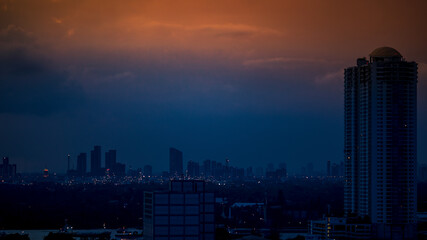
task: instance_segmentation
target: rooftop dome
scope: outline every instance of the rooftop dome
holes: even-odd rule
[[[390,47],[381,47],[376,49],[369,54],[370,57],[379,58],[400,57],[401,59],[402,55],[395,49]]]

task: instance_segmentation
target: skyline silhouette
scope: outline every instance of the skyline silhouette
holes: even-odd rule
[[[0,124],[1,128],[0,153],[18,166],[18,172],[39,172],[47,166],[55,172],[66,172],[68,153],[75,162],[80,152],[88,153],[95,144],[107,149],[118,149],[117,161],[136,168],[152,164],[154,173],[168,169],[168,149],[172,146],[184,152],[184,164],[190,160],[200,163],[208,158],[220,162],[229,157],[234,166],[249,167],[265,166],[270,162],[276,165],[285,162],[289,169],[297,169],[312,162],[315,169],[325,169],[326,162],[338,163],[343,160],[343,84],[344,68],[355,64],[355,57],[365,57],[377,47],[388,46],[398,49],[407,60],[418,62],[418,163],[427,163],[427,149],[422,147],[427,143],[427,108],[427,34],[424,30],[426,2],[416,1],[409,5],[399,1],[368,3],[344,3],[333,1],[318,3],[275,1],[265,3],[220,1],[214,4],[206,1],[189,1],[185,3],[172,1],[130,1],[125,4],[113,2],[24,1],[20,2],[0,1],[0,77]]]

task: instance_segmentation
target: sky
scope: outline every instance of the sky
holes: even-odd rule
[[[191,160],[201,162],[206,159],[224,162],[227,157],[231,165],[241,167],[275,165],[285,162],[292,173],[311,161],[318,171],[324,171],[328,160],[337,163],[343,160],[344,118],[343,76],[344,68],[354,66],[358,57],[367,57],[376,47],[389,46],[398,50],[406,60],[418,62],[418,163],[427,163],[427,102],[427,60],[426,1],[293,1],[217,0],[159,1],[54,0],[26,1],[0,0],[0,155],[9,156],[10,162],[18,164],[18,172],[41,172],[44,167],[60,173],[67,169],[67,154],[71,155],[74,167],[77,154],[84,152],[89,154],[94,145],[101,145],[103,151],[117,149],[117,161],[135,169],[151,163],[155,172],[168,170],[168,147],[174,147],[183,151],[184,162]]]

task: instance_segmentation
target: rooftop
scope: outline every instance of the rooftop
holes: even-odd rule
[[[379,58],[384,58],[397,57],[401,58],[402,56],[396,49],[389,47],[381,47],[376,49],[369,54],[370,57]]]

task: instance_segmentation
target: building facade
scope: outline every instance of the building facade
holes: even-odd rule
[[[383,239],[410,239],[415,238],[416,230],[416,201],[417,191],[416,187],[417,137],[417,63],[406,61],[399,52],[392,48],[384,47],[374,50],[370,55],[370,59],[361,58],[357,60],[357,66],[345,68],[345,137],[344,141],[345,167],[345,210],[348,216],[355,215],[362,217],[369,216],[378,238]]]
[[[198,180],[172,180],[170,183],[169,191],[165,192],[144,192],[144,239],[149,240],[215,240],[215,223],[214,219],[215,209],[215,202],[214,194],[206,192],[205,187],[205,182]]]

